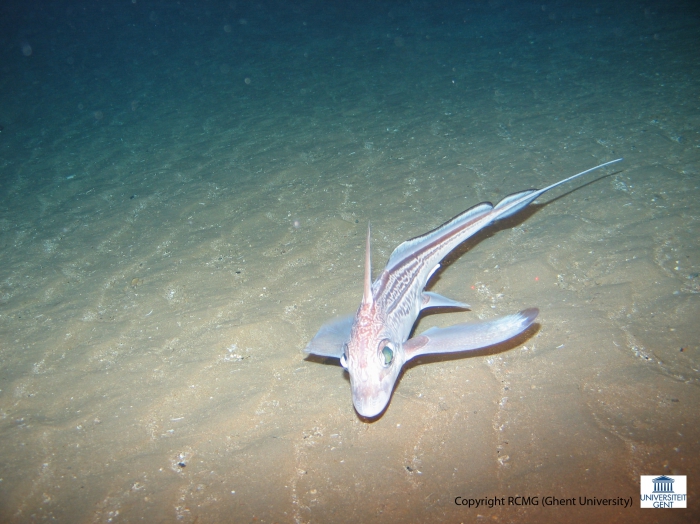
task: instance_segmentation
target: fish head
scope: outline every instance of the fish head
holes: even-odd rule
[[[353,403],[357,413],[363,417],[372,418],[382,413],[389,403],[395,383],[405,360],[401,342],[387,330],[385,322],[378,318],[373,304],[363,304],[357,314],[353,323],[350,339],[345,346],[340,364],[349,372]]]

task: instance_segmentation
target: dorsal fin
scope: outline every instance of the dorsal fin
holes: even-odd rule
[[[372,282],[371,279],[371,259],[370,224],[368,221],[368,226],[366,244],[365,266],[364,279],[363,305],[371,305],[373,301],[371,287]]]

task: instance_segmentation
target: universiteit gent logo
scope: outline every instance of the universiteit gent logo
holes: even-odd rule
[[[644,475],[640,477],[641,508],[687,508],[687,492],[686,475],[655,476],[651,475]]]

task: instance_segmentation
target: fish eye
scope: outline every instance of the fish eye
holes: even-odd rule
[[[383,364],[386,368],[392,363],[394,356],[394,352],[392,348],[387,345],[383,345],[380,353],[383,360]]]
[[[341,366],[345,369],[347,369],[347,346],[344,346],[343,351],[343,352],[340,358],[340,362]]]

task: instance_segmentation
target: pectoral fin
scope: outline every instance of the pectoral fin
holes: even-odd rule
[[[321,356],[339,358],[342,356],[344,346],[349,339],[354,316],[351,315],[338,318],[323,325],[318,332],[305,348],[305,352]]]
[[[433,307],[448,307],[464,309],[469,309],[470,307],[468,304],[456,301],[432,292],[428,292],[424,291],[422,295],[423,302],[422,300],[421,310]]]
[[[531,325],[539,312],[536,308],[524,310],[519,313],[480,323],[463,323],[444,328],[431,328],[404,343],[403,347],[406,355],[406,361],[421,355],[457,352],[478,349],[505,341],[521,333]]]

